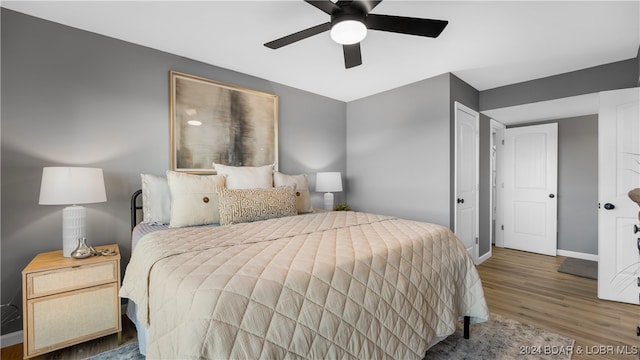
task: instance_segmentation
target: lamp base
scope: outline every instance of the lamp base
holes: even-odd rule
[[[63,257],[71,257],[71,253],[75,250],[78,245],[79,238],[86,237],[86,208],[81,206],[75,206],[70,206],[63,209]]]
[[[334,197],[333,193],[328,192],[324,194],[324,208],[325,210],[332,211],[334,206]]]

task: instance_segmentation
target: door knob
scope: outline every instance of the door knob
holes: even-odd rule
[[[610,203],[606,203],[604,206],[605,209],[607,210],[611,210],[615,208],[615,206],[614,205]]]
[[[458,198],[457,201],[458,204],[462,204],[464,203],[464,199],[462,198]]]
[[[554,197],[555,199],[555,195],[553,194],[549,194],[549,198],[553,199]]]

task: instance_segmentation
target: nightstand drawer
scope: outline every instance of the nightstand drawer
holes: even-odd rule
[[[27,298],[30,299],[42,296],[64,292],[117,281],[118,277],[118,263],[115,261],[111,261],[93,264],[80,265],[62,269],[27,274]]]
[[[116,332],[120,330],[118,283],[98,286],[85,289],[68,292],[63,295],[55,295],[42,297],[27,301],[27,314],[29,330],[27,341],[28,354],[31,356],[62,347],[71,345]]]

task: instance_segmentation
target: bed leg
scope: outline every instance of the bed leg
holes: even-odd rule
[[[469,328],[470,330],[470,316],[464,316],[464,330],[463,328],[464,334],[464,339],[469,339],[470,337]]]

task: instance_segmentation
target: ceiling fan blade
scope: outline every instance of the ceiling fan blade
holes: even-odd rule
[[[406,17],[385,15],[368,14],[367,19],[367,27],[370,29],[399,33],[429,37],[438,37],[447,25],[449,21]]]
[[[382,0],[360,0],[360,1],[365,7],[368,13],[376,7]]]
[[[265,46],[272,49],[276,49],[310,37],[329,30],[331,29],[331,23],[327,22],[292,34],[286,36],[264,44]]]
[[[332,15],[335,10],[339,10],[340,8],[336,4],[329,0],[306,0],[304,1],[308,3],[326,13],[330,15]]]
[[[362,64],[360,44],[356,42],[356,44],[347,45],[343,45],[343,49],[345,64],[345,68],[348,69]]]

